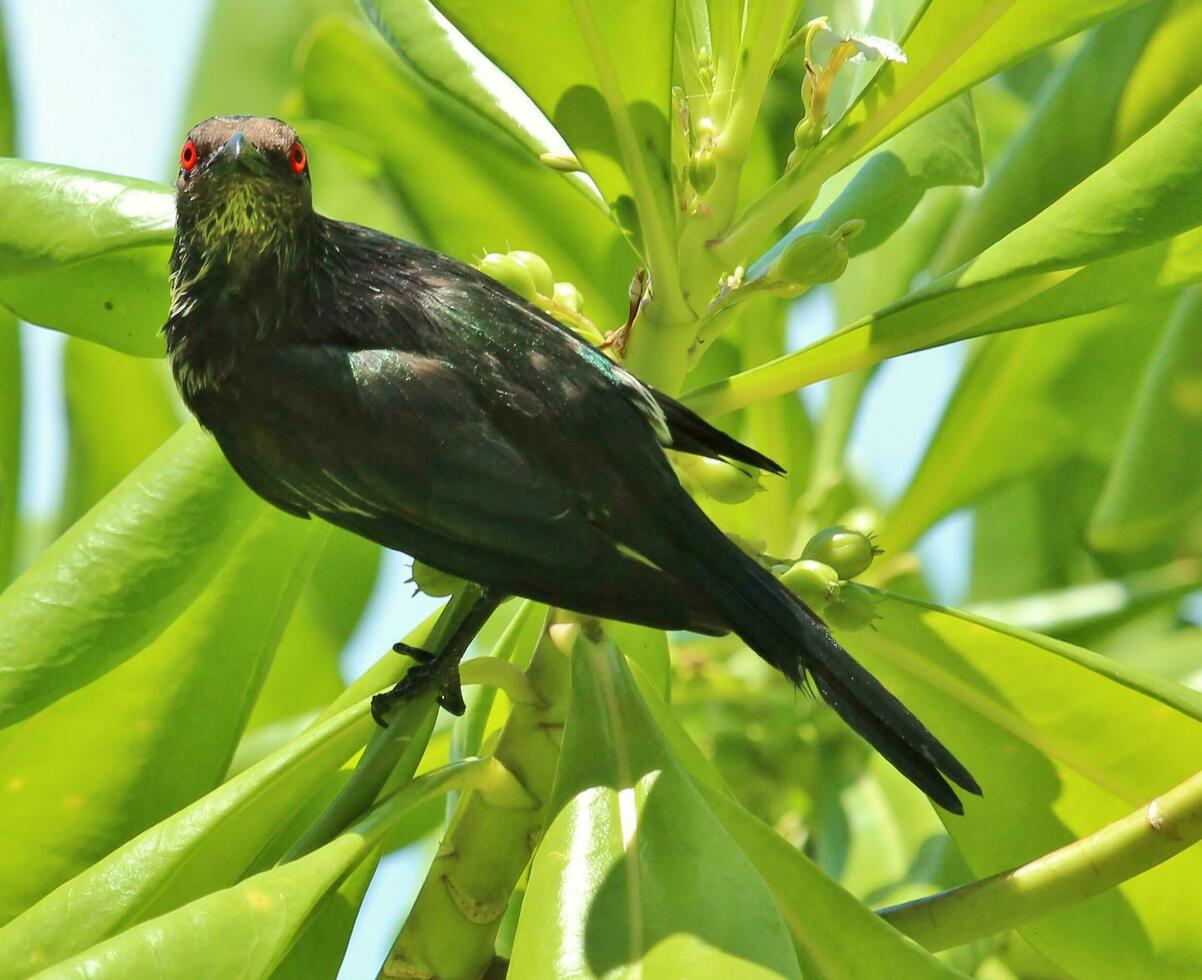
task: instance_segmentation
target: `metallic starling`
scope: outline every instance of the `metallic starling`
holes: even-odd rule
[[[164,328],[171,368],[183,399],[244,481],[271,504],[299,517],[315,516],[483,587],[488,612],[503,596],[518,595],[581,613],[666,629],[735,634],[797,685],[809,680],[843,719],[941,807],[963,812],[950,780],[972,794],[981,791],[967,770],[909,711],[835,641],[821,620],[714,525],[679,484],[664,449],[722,459],[780,474],[781,467],[640,381],[535,307],[465,263],[364,227],[329,219],[313,211],[307,154],[293,129],[275,118],[216,117],[193,127],[180,154],[170,316]],[[422,682],[444,685],[443,705],[456,709],[458,648],[412,669],[400,695]]]

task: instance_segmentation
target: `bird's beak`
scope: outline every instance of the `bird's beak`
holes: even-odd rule
[[[266,174],[270,168],[268,158],[255,144],[246,138],[243,132],[238,131],[221,145],[210,159],[208,170],[215,175],[222,175],[238,173],[246,175],[257,174]]]

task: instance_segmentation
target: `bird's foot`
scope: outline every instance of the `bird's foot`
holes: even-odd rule
[[[436,659],[437,655],[418,647],[413,646],[402,641],[394,644],[392,648],[394,652],[408,657],[420,664],[430,663]]]
[[[398,702],[416,698],[434,687],[438,692],[438,703],[451,714],[461,716],[466,710],[459,677],[459,656],[436,656],[415,648],[403,651],[418,661],[391,690],[373,696],[371,704],[372,716],[381,727],[387,727],[387,715]]]

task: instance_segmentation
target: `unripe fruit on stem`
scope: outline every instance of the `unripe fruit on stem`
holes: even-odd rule
[[[877,618],[876,606],[877,602],[875,595],[864,587],[855,583],[843,583],[836,598],[828,604],[823,614],[826,621],[835,628],[848,631],[861,629]]]
[[[583,296],[575,285],[569,282],[555,282],[553,289],[553,299],[558,304],[579,313],[583,313],[584,301]]]
[[[809,232],[799,236],[789,243],[768,269],[768,278],[796,285],[807,285],[831,282],[840,277],[847,267],[848,254],[841,238],[820,232]]]
[[[822,530],[812,537],[803,550],[803,557],[822,562],[832,567],[841,579],[851,579],[868,569],[878,551],[868,536],[858,531],[840,525],[836,525]]]
[[[688,468],[688,474],[693,483],[714,500],[721,503],[734,504],[740,503],[748,499],[760,489],[758,474],[750,473],[722,460],[701,457]]]
[[[781,582],[815,612],[821,613],[827,603],[837,597],[840,591],[839,575],[829,566],[820,562],[803,558],[790,566],[780,577]]]
[[[444,572],[415,559],[412,568],[412,579],[419,590],[430,597],[444,597],[449,595],[464,584],[464,580]]]
[[[492,278],[523,298],[533,300],[538,292],[528,269],[509,255],[498,253],[488,253],[479,263],[477,267],[480,271]]]
[[[551,270],[548,263],[539,255],[530,251],[516,250],[509,253],[509,257],[524,267],[529,273],[536,289],[540,295],[548,297],[553,296],[554,282]]]
[[[688,175],[690,183],[698,194],[703,194],[713,183],[716,173],[716,165],[713,158],[713,151],[708,148],[703,148],[696,151],[690,159],[688,166]]]

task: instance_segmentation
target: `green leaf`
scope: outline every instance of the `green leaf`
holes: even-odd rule
[[[1145,4],[1099,27],[1046,83],[1025,125],[992,172],[983,192],[967,202],[940,254],[941,271],[957,266],[983,251],[1075,186],[1110,158],[1115,119],[1125,95],[1128,81],[1163,13],[1164,4]]]
[[[615,0],[602,4],[587,0],[559,3],[546,0],[503,7],[460,0],[435,0],[435,4],[486,56],[517,82],[553,123],[596,182],[622,226],[645,255],[658,282],[676,282],[676,270],[669,120],[675,2],[671,0]]]
[[[535,856],[515,939],[510,969],[513,977],[646,975],[667,978],[800,976],[788,934],[766,887],[733,842],[720,828],[693,784],[675,762],[646,711],[622,659],[612,645],[577,641],[572,656],[572,697],[547,831]]]
[[[189,608],[137,655],[0,735],[0,786],[4,786],[4,805],[0,810],[0,917],[5,921],[120,844],[219,784],[226,772],[284,624],[313,562],[322,530],[278,512],[265,510]]]
[[[840,635],[840,639],[961,758],[983,787],[984,798],[965,800],[965,818],[940,815],[975,876],[980,877],[1011,867],[1069,843],[1117,819],[1194,774],[1202,747],[1202,695],[1076,647],[894,595],[881,603],[875,629]],[[1200,956],[1200,939],[1193,920],[1191,896],[1202,867],[1202,854],[1193,849],[1115,889],[1022,928],[1023,937],[1072,975],[1105,978],[1173,975]]]
[[[978,335],[1067,317],[1160,292],[1202,277],[1202,135],[1202,88],[1192,94],[1141,139],[1035,217],[970,262],[907,297],[802,349],[689,396],[689,406],[706,414],[718,414],[831,376],[912,351]]]
[[[66,527],[85,513],[178,429],[183,420],[165,362],[133,357],[78,338],[69,338],[65,347],[63,367],[68,429],[68,458],[65,497],[61,522]]]
[[[15,570],[16,545],[19,528],[18,511],[18,494],[20,483],[23,375],[21,356],[21,340],[17,321],[5,311],[0,310],[0,377],[6,380],[0,392],[0,591],[6,586]]]
[[[2,16],[0,18],[0,156],[7,156],[13,153],[15,145],[15,109],[10,75],[8,65],[6,33]]]
[[[933,524],[947,514],[1037,470],[1067,459],[1107,461],[1117,448],[1117,437],[1138,383],[1140,370],[1155,343],[1157,331],[1148,325],[1163,322],[1169,306],[1165,301],[1128,305],[1069,320],[1047,329],[1015,331],[986,338],[974,349],[916,473],[887,519],[882,546],[894,551],[908,548]]]
[[[556,279],[574,282],[584,293],[589,315],[601,323],[621,323],[627,311],[626,287],[637,260],[612,224],[567,184],[489,120],[468,109],[409,70],[377,37],[353,22],[333,18],[319,26],[311,36],[301,64],[303,96],[308,112],[356,135],[378,153],[378,160],[425,244],[470,262],[488,251],[519,248],[537,252],[548,261]],[[321,184],[320,161],[314,156],[315,183]]]
[[[537,132],[527,111],[519,112],[518,107],[524,102],[523,110],[538,111],[519,88],[494,65],[481,55],[429,0],[363,0],[363,7],[387,41],[410,66],[428,82],[494,123],[535,155],[562,152],[561,142],[548,140],[547,133]],[[592,183],[582,173],[570,172],[563,176],[607,212],[608,208]],[[552,129],[545,118],[539,128]]]
[[[727,833],[733,838],[770,888],[796,944],[805,975],[852,980],[866,976],[921,977],[952,977],[958,975],[873,915],[859,901],[816,868],[809,859],[733,801],[700,782],[696,786]]]
[[[1137,400],[1122,436],[1122,444],[1092,518],[1088,534],[1092,544],[1102,549],[1130,551],[1179,536],[1185,524],[1198,513],[1202,500],[1202,294],[1195,288],[1183,293],[1143,377]]]
[[[26,320],[106,344],[114,349],[141,356],[161,356],[164,345],[156,333],[166,318],[168,305],[167,258],[174,227],[174,197],[165,186],[145,181],[4,158],[0,162],[0,204],[9,218],[0,229],[0,302]]]
[[[233,887],[204,896],[187,905],[128,930],[41,974],[47,980],[146,977],[187,980],[200,976],[228,976],[254,980],[268,976],[285,957],[329,896],[336,892],[349,874],[372,853],[393,823],[416,806],[474,778],[484,761],[457,763],[417,779],[381,803],[350,830],[311,854],[248,878]]]
[[[286,819],[310,797],[366,739],[372,728],[366,700],[307,732],[240,775],[142,833],[49,894],[0,930],[0,976],[8,980],[59,962],[134,925],[173,910],[208,893],[234,885]]]
[[[106,672],[144,647],[167,627],[207,584],[264,506],[245,489],[226,463],[215,443],[192,424],[182,429],[68,531],[0,596],[0,727],[26,717]]]
[[[827,153],[859,156],[888,139],[940,105],[980,81],[1021,60],[1025,56],[1131,7],[1139,0],[933,0],[925,6],[915,27],[903,40],[906,62],[886,61],[846,115],[835,125],[822,144]]]

